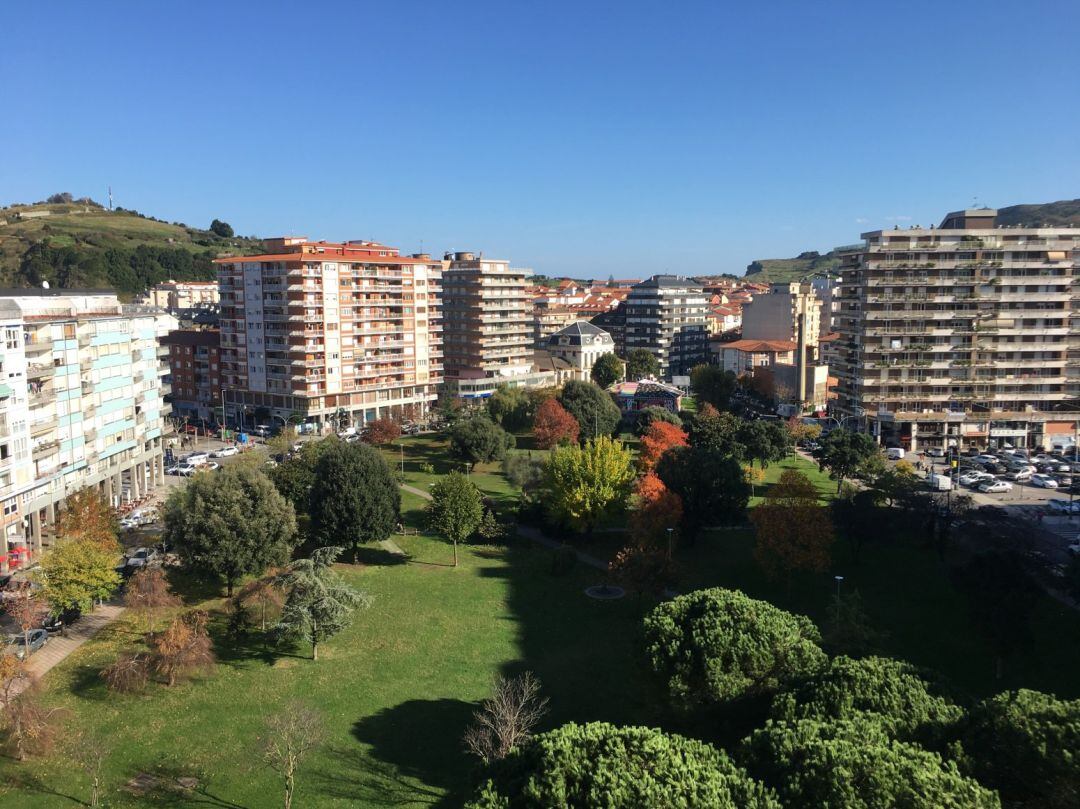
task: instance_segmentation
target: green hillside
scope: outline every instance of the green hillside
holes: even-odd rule
[[[1042,204],[1016,205],[998,209],[997,224],[1009,226],[1041,227],[1046,226],[1053,227],[1080,226],[1080,199],[1075,199]]]
[[[794,258],[784,259],[766,259],[756,260],[747,266],[745,280],[763,283],[785,283],[800,280],[814,274],[836,272],[839,261],[832,251],[823,255],[815,251],[807,251]]]
[[[113,287],[128,298],[139,293],[149,286],[165,280],[210,280],[216,277],[212,260],[220,255],[257,253],[262,249],[261,240],[221,235],[215,232],[162,221],[123,209],[110,211],[89,200],[9,206],[0,209],[0,287],[33,287],[47,281],[55,288]]]
[[[764,283],[783,283],[800,280],[816,273],[835,272],[839,263],[834,250],[823,255],[811,250],[789,259],[759,259],[748,265],[745,276],[746,280]],[[1080,226],[1080,199],[1074,199],[1042,204],[1028,204],[1008,206],[998,209],[997,223],[1004,226],[1049,227]]]

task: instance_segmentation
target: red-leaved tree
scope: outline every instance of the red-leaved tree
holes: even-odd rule
[[[549,398],[539,405],[534,420],[534,434],[537,445],[540,449],[549,449],[563,442],[573,444],[578,441],[579,431],[579,425],[575,418],[554,398]]]
[[[372,422],[368,425],[363,437],[365,442],[377,445],[389,443],[400,437],[401,433],[401,428],[396,422],[388,418],[381,418]]]
[[[667,539],[667,529],[677,527],[682,517],[683,509],[682,499],[678,494],[668,489],[654,472],[650,472],[639,480],[636,490],[636,507],[631,528],[632,535],[637,544],[642,547],[666,545]]]
[[[670,423],[661,421],[654,421],[650,426],[641,439],[641,447],[638,461],[640,469],[644,472],[648,472],[652,470],[666,451],[674,447],[688,445],[687,434],[678,427]]]

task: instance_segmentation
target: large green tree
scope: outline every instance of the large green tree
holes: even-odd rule
[[[769,696],[796,680],[816,673],[825,666],[826,656],[819,646],[821,639],[819,631],[809,618],[783,611],[767,602],[752,599],[738,591],[716,588],[692,592],[660,604],[644,621],[645,649],[651,668],[662,684],[672,705],[684,711],[723,704],[746,697]]]
[[[698,447],[705,447],[714,450],[720,454],[729,456],[739,461],[744,460],[745,448],[740,442],[739,433],[744,421],[733,413],[719,411],[707,402],[691,419],[688,432],[691,445]]]
[[[487,416],[479,414],[457,420],[451,427],[449,432],[450,448],[453,455],[468,464],[471,470],[477,463],[485,463],[503,459],[507,451],[515,446],[515,438]]]
[[[626,505],[635,476],[631,452],[619,441],[605,435],[585,443],[584,447],[573,445],[561,445],[552,450],[545,467],[546,501],[548,512],[552,520],[579,532],[588,532],[615,515]]]
[[[458,543],[467,540],[478,528],[483,517],[483,499],[479,490],[466,475],[456,471],[450,473],[435,483],[430,490],[432,499],[427,508],[428,523],[431,528],[452,542],[454,555],[454,566],[458,567]]]
[[[91,539],[61,539],[41,556],[39,567],[32,572],[34,580],[42,586],[42,595],[53,615],[58,615],[69,609],[75,608],[87,613],[92,610],[95,601],[108,598],[115,592],[122,579],[115,569],[119,558],[119,547],[114,543],[104,543]]]
[[[770,722],[754,732],[741,744],[737,757],[750,773],[778,791],[784,806],[847,809],[883,809],[888,806],[909,809],[1001,809],[997,794],[960,773],[956,764],[918,746],[891,738],[879,723],[869,716],[857,719],[827,722],[811,719],[792,722]]]
[[[756,460],[762,468],[766,468],[770,462],[782,460],[791,449],[791,438],[785,424],[777,420],[758,419],[743,422],[738,429],[737,440],[742,445],[744,458],[752,463]]]
[[[745,479],[744,473],[737,460],[707,446],[673,447],[663,455],[656,467],[656,473],[667,487],[681,497],[684,505],[682,535],[692,541],[704,527],[739,522],[744,517],[750,494],[750,488]]]
[[[639,348],[628,351],[626,359],[626,380],[635,382],[651,377],[659,377],[660,371],[660,365],[656,356],[646,349]]]
[[[999,694],[976,705],[971,712],[969,724],[961,740],[973,772],[982,782],[999,790],[1003,797],[1017,806],[1068,809],[1080,806],[1080,700],[1062,700],[1045,693],[1023,689]]]
[[[613,353],[607,353],[602,355],[596,360],[590,373],[591,379],[600,387],[605,389],[622,380],[624,372],[624,363]]]
[[[300,451],[287,458],[270,471],[269,477],[279,492],[292,504],[298,515],[306,513],[310,505],[310,496],[316,477],[316,466],[321,455],[341,440],[332,435],[317,441],[309,441],[302,444]]]
[[[316,474],[310,497],[311,532],[316,542],[323,546],[344,546],[351,550],[354,558],[360,544],[387,539],[397,527],[400,511],[400,490],[390,466],[377,449],[362,443],[349,443],[337,441],[331,444],[319,457],[315,469]]]
[[[669,423],[681,429],[684,427],[683,422],[679,415],[664,407],[656,406],[651,406],[638,411],[634,427],[635,434],[640,437],[647,433],[653,424],[657,422]]]
[[[578,422],[580,433],[579,438],[583,443],[586,439],[614,435],[621,419],[621,412],[609,394],[594,383],[575,380],[565,383],[557,398],[560,404]]]
[[[715,366],[703,364],[694,367],[690,373],[691,387],[700,402],[707,403],[722,411],[729,409],[731,397],[736,388],[736,378],[734,373]]]
[[[466,805],[470,809],[624,809],[672,807],[708,807],[712,809],[780,809],[772,792],[747,776],[725,753],[703,742],[645,727],[619,727],[604,723],[570,724],[536,736],[493,765],[474,799]]]
[[[857,718],[869,714],[892,736],[901,740],[932,744],[940,743],[963,717],[963,710],[942,693],[941,688],[914,666],[905,662],[883,657],[854,658],[839,656],[831,660],[827,668],[775,697],[771,712],[773,718],[782,720],[815,719],[825,721]]]
[[[225,467],[215,474],[197,474],[183,487],[173,491],[164,508],[164,536],[167,544],[176,551],[184,565],[195,574],[223,580],[230,598],[236,582],[244,576],[262,574],[268,567],[286,563],[297,541],[295,511],[263,473],[242,463]]]
[[[503,384],[498,386],[487,401],[486,406],[489,417],[507,431],[516,432],[531,428],[535,408],[534,401],[526,388]]]
[[[821,439],[819,448],[814,454],[821,466],[830,470],[830,476],[837,481],[837,492],[839,495],[844,479],[857,476],[861,468],[879,454],[879,450],[872,437],[864,433],[852,432],[842,428],[838,428],[831,431]]]
[[[311,645],[313,661],[318,659],[318,645],[350,625],[355,610],[370,606],[372,599],[367,593],[358,590],[343,582],[331,567],[343,549],[339,547],[323,547],[315,550],[309,558],[294,561],[285,572],[276,577],[278,584],[287,594],[280,619],[274,630],[279,637],[307,642]]]

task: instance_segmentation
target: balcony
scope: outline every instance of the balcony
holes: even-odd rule
[[[59,451],[60,441],[56,439],[45,441],[36,444],[32,449],[32,459],[35,461],[54,455]]]
[[[54,344],[51,336],[43,334],[27,334],[24,341],[25,351],[26,355],[35,355],[52,350]]]
[[[28,379],[39,379],[51,377],[55,373],[56,367],[50,363],[30,363],[27,367],[26,375]]]

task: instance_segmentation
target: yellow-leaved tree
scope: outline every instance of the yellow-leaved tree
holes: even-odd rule
[[[816,487],[804,474],[795,470],[786,470],[766,494],[762,503],[752,510],[750,518],[756,528],[755,557],[770,577],[785,576],[790,587],[791,574],[797,570],[824,572],[830,563],[830,549],[834,539],[833,527],[827,509],[819,503]]]
[[[586,442],[584,446],[562,445],[552,450],[545,467],[548,512],[552,520],[580,533],[588,532],[612,517],[625,507],[635,476],[631,454],[621,441],[602,435]]]

